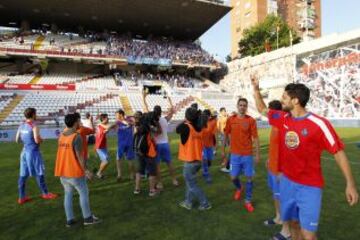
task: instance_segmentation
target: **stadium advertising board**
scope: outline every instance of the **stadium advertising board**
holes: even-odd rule
[[[360,43],[344,46],[338,47],[315,54],[308,54],[298,55],[296,59],[296,72],[295,81],[299,83],[305,83],[311,90],[311,98],[308,105],[310,110],[325,117],[335,119],[360,119]]]
[[[53,85],[49,84],[8,84],[4,83],[6,84],[0,84],[0,90],[48,90],[67,91],[75,91],[75,84],[57,84]]]
[[[127,60],[129,64],[135,64],[139,65],[143,64],[148,65],[154,65],[167,66],[171,66],[172,64],[172,63],[171,59],[160,58],[158,59],[152,58],[146,57],[148,58],[143,58],[137,57],[139,58],[133,57],[128,57]]]

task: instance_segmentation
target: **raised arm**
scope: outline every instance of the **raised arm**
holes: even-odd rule
[[[356,188],[356,184],[352,174],[351,168],[349,164],[348,158],[343,150],[341,150],[334,154],[334,157],[337,163],[343,174],[346,181],[346,188],[345,192],[347,200],[350,206],[354,205],[358,202],[359,196]]]
[[[102,125],[105,127],[105,131],[106,133],[112,130],[112,129],[116,129],[117,127],[117,126],[116,122],[112,124]]]
[[[146,100],[147,95],[148,95],[146,91],[144,89],[143,93],[142,98],[143,96],[142,100],[143,99],[144,112],[146,113],[149,112],[149,107]]]
[[[170,106],[169,110],[170,108],[170,110],[167,116],[165,117],[168,122],[171,121],[172,118],[175,112],[173,104],[171,99],[169,95],[167,98]]]
[[[254,74],[250,76],[250,77],[254,92],[254,97],[256,105],[257,110],[262,114],[264,115],[267,114],[268,110],[264,101],[263,102],[263,98],[261,95],[260,91],[258,78],[254,75]]]

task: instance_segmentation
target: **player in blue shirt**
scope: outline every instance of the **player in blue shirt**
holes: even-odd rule
[[[34,121],[36,120],[36,108],[27,108],[24,113],[26,120],[23,124],[20,125],[16,136],[16,143],[23,142],[23,149],[20,156],[20,174],[18,182],[19,196],[18,203],[23,204],[31,200],[25,193],[25,186],[27,178],[32,176],[36,177],[37,183],[41,191],[41,197],[44,199],[55,199],[58,195],[48,192],[44,177],[45,169],[41,153],[39,147],[42,141],[41,137],[39,133],[39,128],[35,125]]]
[[[121,160],[125,154],[128,161],[129,167],[130,179],[134,179],[135,176],[135,172],[133,160],[135,159],[135,155],[133,147],[134,125],[134,121],[125,118],[125,112],[121,109],[116,112],[116,120],[117,118],[116,124],[118,143],[117,155],[117,159],[116,163],[118,176],[117,177],[118,181],[121,181],[122,173]]]

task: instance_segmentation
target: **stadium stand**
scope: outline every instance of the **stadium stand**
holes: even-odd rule
[[[360,29],[340,34],[334,34],[310,41],[297,44],[291,47],[281,49],[251,57],[235,60],[228,64],[229,73],[225,77],[220,83],[221,87],[227,91],[232,92],[238,96],[247,96],[252,98],[251,91],[250,74],[255,73],[259,76],[261,89],[267,100],[280,99],[285,85],[292,82],[304,83],[309,86],[312,91],[310,101],[307,108],[313,112],[334,120],[339,119],[359,119],[359,111],[360,107],[359,96],[359,84],[360,80],[359,69]]]
[[[4,120],[1,124],[3,126],[19,125],[23,119],[23,112],[28,107],[36,107],[39,120],[45,124],[56,124],[57,121],[63,122],[64,113],[78,111],[84,115],[87,111],[96,114],[105,111],[109,111],[109,113],[113,113],[121,107],[117,97],[118,95],[107,93],[99,94],[101,93],[63,93],[59,94],[58,92],[54,93],[48,93],[39,92],[35,93],[26,94],[22,100]],[[111,119],[115,118],[112,114]]]
[[[8,81],[5,83],[12,84],[25,84],[30,83],[30,82],[34,77],[34,75],[32,74],[25,74],[23,75],[7,76]]]
[[[75,92],[59,91],[51,92],[39,90],[27,92],[16,91],[17,96],[2,97],[1,105],[2,110],[16,99],[21,102],[16,106],[8,107],[6,117],[0,121],[1,126],[13,126],[22,121],[22,112],[25,107],[31,106],[39,109],[39,115],[44,125],[52,125],[62,120],[63,115],[68,111],[90,112],[95,115],[101,112],[107,112],[113,121],[116,109],[122,108],[129,114],[143,110],[142,93],[144,87],[153,87],[158,89],[147,98],[150,109],[159,104],[165,113],[169,106],[165,94],[171,97],[176,110],[173,121],[183,120],[185,109],[193,103],[198,103],[200,109],[208,108],[213,111],[218,111],[220,107],[225,107],[229,113],[236,111],[236,101],[239,96],[249,99],[249,115],[260,118],[254,106],[249,75],[255,71],[260,76],[262,91],[267,101],[280,97],[284,85],[293,81],[306,83],[313,91],[309,106],[312,111],[331,118],[359,118],[360,104],[359,63],[351,63],[340,69],[318,69],[315,74],[303,74],[305,62],[314,63],[331,60],[357,52],[359,48],[360,31],[354,31],[340,35],[336,34],[256,56],[235,60],[228,64],[229,73],[218,85],[208,80],[202,75],[209,75],[211,68],[207,65],[216,65],[217,61],[189,37],[170,38],[154,34],[108,33],[95,32],[79,34],[73,33],[57,33],[33,31],[27,34],[2,37],[0,43],[0,52],[9,59],[4,62],[9,65],[13,56],[3,49],[27,50],[31,51],[37,49],[33,54],[39,54],[43,51],[57,52],[59,55],[47,58],[40,75],[26,71],[14,71],[16,63],[10,69],[1,68],[0,84],[47,84],[52,85],[65,84],[75,84]],[[74,62],[75,67],[70,70],[60,64],[66,55],[68,62]],[[109,60],[94,60],[81,57],[94,55],[101,56]],[[41,60],[36,61],[26,58],[27,65],[40,65]],[[83,68],[81,64],[93,65],[94,67]],[[124,62],[118,61],[124,57]],[[24,54],[20,51],[17,56]]]
[[[115,56],[132,59],[132,61],[137,61],[137,59],[149,58],[158,59],[167,59],[177,63],[185,63],[209,65],[210,64],[217,64],[214,58],[197,44],[192,42],[182,41],[177,41],[165,39],[149,39],[145,40],[132,38],[125,35],[121,36],[111,36],[100,41],[71,34],[66,35],[49,33],[44,35],[40,35],[36,34],[24,37],[16,37],[0,42],[0,48],[33,50],[54,51],[62,53],[94,54]],[[41,38],[41,43],[36,43],[36,40]]]
[[[0,111],[3,111],[6,106],[10,103],[15,94],[13,93],[0,93]]]

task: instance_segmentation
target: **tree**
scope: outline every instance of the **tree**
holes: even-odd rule
[[[300,42],[300,37],[298,37],[296,31],[288,26],[288,25],[281,17],[273,15],[268,15],[264,21],[244,30],[243,34],[243,38],[239,41],[239,53],[241,57],[252,56],[257,55],[269,50],[289,46],[291,45],[291,37],[292,39],[292,44]]]
[[[225,59],[225,60],[227,63],[232,61],[232,59],[230,55],[231,54],[228,54]]]

